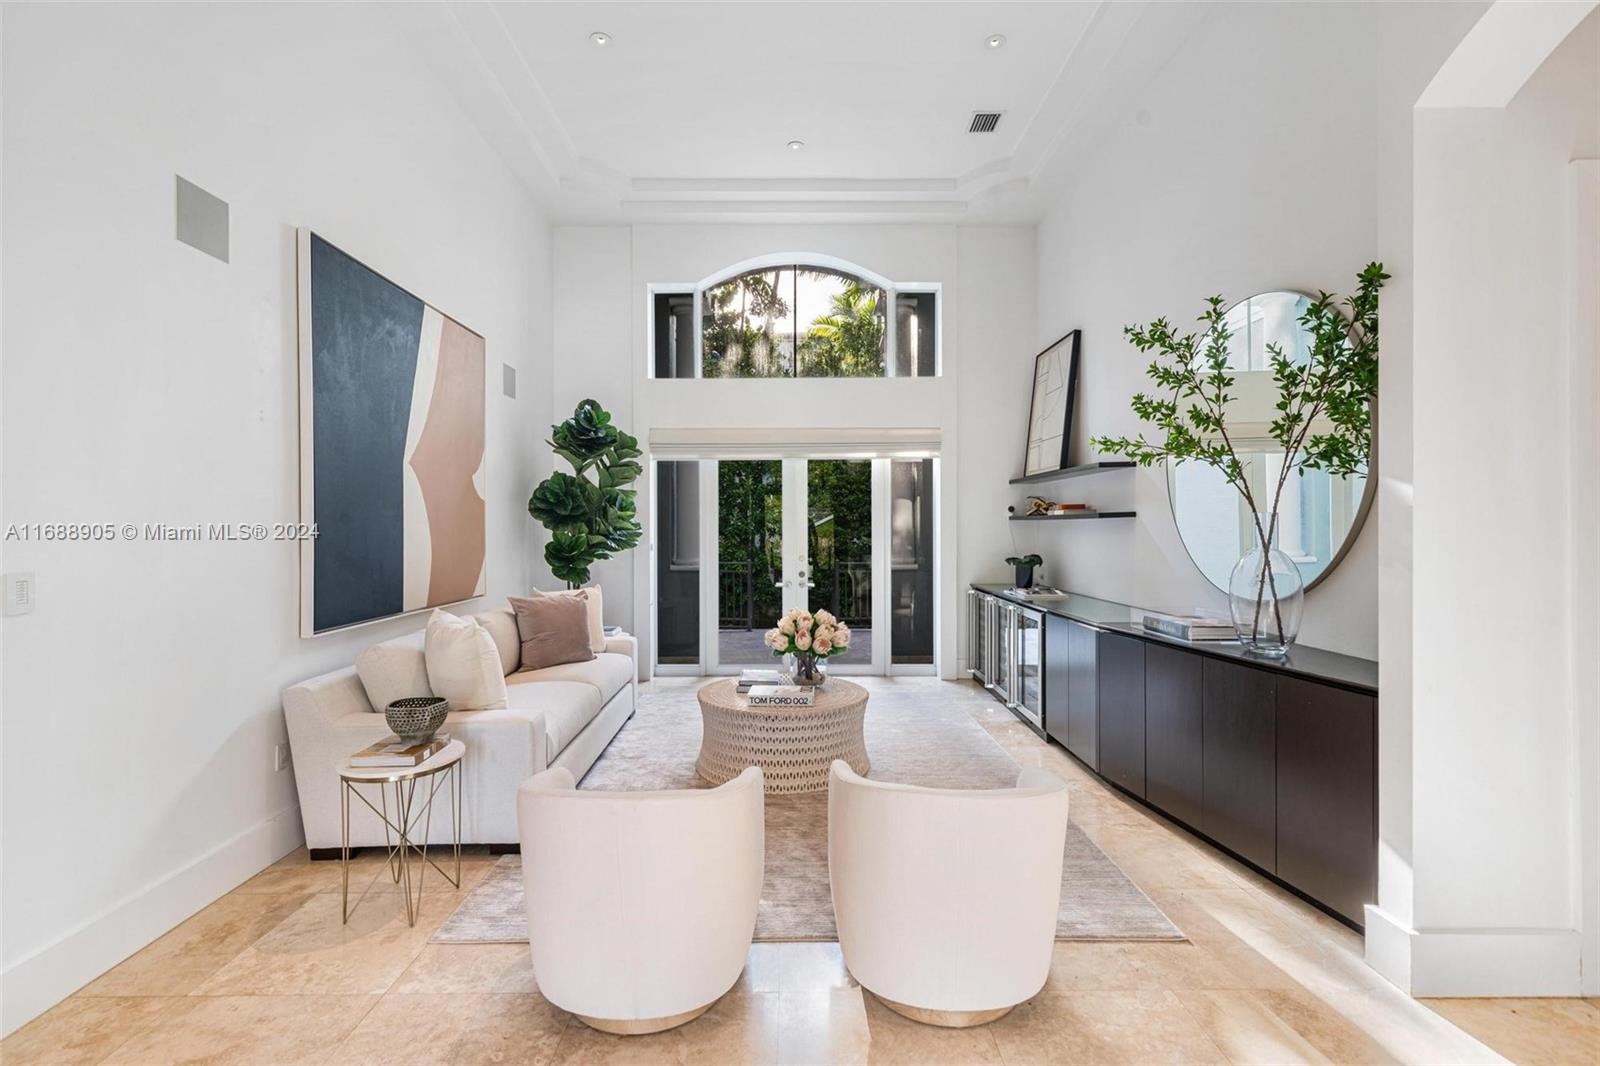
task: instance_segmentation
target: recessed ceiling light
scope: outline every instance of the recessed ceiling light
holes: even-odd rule
[[[990,50],[1002,48],[1007,40],[1005,36],[1001,34],[993,34],[985,39],[985,44]]]
[[[793,151],[799,151],[805,147],[804,142],[799,140],[792,140],[787,143],[787,147]]]
[[[595,31],[588,36],[591,43],[598,47],[603,47],[607,45],[611,42],[611,36],[607,33],[600,31]]]

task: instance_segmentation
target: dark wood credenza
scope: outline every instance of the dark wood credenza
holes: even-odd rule
[[[1235,856],[1351,926],[1361,928],[1366,904],[1376,899],[1377,827],[1377,663],[1297,644],[1282,662],[1252,657],[1234,643],[1186,643],[1146,632],[1129,606],[1077,595],[1027,599],[1007,594],[1003,586],[974,584],[974,596],[988,596],[1044,615],[1037,659],[1018,668],[1037,668],[1042,686],[1041,724],[1018,718],[1062,746],[1103,780]]]

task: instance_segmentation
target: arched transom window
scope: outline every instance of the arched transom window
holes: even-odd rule
[[[652,368],[656,377],[744,378],[934,376],[939,372],[937,285],[899,285],[848,264],[796,256],[738,265],[688,290],[652,287]]]

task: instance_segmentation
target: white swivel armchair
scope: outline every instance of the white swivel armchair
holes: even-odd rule
[[[578,791],[569,770],[557,768],[533,776],[519,787],[518,814],[530,944],[535,979],[544,998],[598,1030],[626,1035],[656,1032],[681,1025],[704,1013],[739,980],[753,934],[764,871],[763,779],[758,767],[715,789],[654,792]]]
[[[870,780],[856,775],[843,760],[832,763],[829,793],[829,867],[837,929],[846,965],[857,981],[893,1010],[921,1022],[952,1027],[979,1025],[996,1019],[1040,991],[1048,975],[1057,923],[1068,809],[1067,785],[1043,769],[1023,769],[1015,788],[995,790],[930,789]]]

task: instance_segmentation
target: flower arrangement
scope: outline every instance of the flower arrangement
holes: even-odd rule
[[[797,609],[785,614],[765,636],[765,643],[772,649],[774,656],[793,656],[795,660],[793,679],[796,684],[821,684],[823,672],[820,661],[848,650],[851,638],[850,628],[825,609],[814,613]]]

